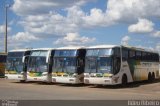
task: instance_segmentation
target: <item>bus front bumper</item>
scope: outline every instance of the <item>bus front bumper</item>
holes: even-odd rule
[[[41,76],[35,77],[27,76],[27,81],[37,81],[48,82],[48,77],[46,76]]]
[[[91,78],[84,78],[84,83],[86,84],[90,84],[103,85],[113,85],[113,82],[111,78],[93,78],[89,77]]]
[[[69,77],[52,77],[52,82],[55,83],[60,83],[73,84],[80,84],[81,83],[77,78]]]
[[[24,76],[20,74],[5,74],[5,78],[7,79],[18,80],[25,80]]]

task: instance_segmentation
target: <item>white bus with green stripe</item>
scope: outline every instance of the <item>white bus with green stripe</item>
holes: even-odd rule
[[[21,82],[25,82],[27,79],[27,71],[26,73],[27,67],[28,57],[30,54],[31,50],[29,49],[19,49],[15,50],[12,50],[8,52],[6,63],[5,73],[5,77],[8,79],[20,80]]]
[[[83,83],[84,81],[84,75],[85,59],[86,49],[83,47],[75,47],[71,46],[73,47],[65,47],[57,48],[55,51],[54,60],[53,65],[54,63],[52,70],[53,68],[52,75],[52,82],[57,83],[75,84]]]
[[[131,82],[138,81],[146,80],[151,81],[160,77],[159,72],[159,54],[156,52],[140,48],[131,47],[127,46],[107,45],[101,45],[97,46],[87,47],[85,64],[84,83],[87,84],[94,84],[99,85],[97,84],[106,85],[111,85],[122,84],[124,85]]]
[[[47,82],[51,82],[52,78],[52,59],[54,55],[54,49],[52,48],[39,48],[37,49],[33,49],[30,56],[29,55],[29,60],[27,64],[27,81],[38,81]]]

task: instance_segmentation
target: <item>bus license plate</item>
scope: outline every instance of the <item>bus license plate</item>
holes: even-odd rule
[[[20,76],[18,76],[18,78],[23,78]]]
[[[89,81],[88,79],[87,79],[85,79],[85,83],[87,83],[88,85]]]
[[[53,77],[52,82],[56,82],[56,79],[54,78]]]

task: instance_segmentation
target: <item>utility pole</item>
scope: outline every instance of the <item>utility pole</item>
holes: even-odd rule
[[[4,44],[5,42],[4,46],[5,45],[4,49],[5,47],[5,53],[7,53],[7,48],[8,50],[7,45],[8,47],[7,43],[8,44],[7,40],[8,36],[7,37],[8,32],[7,23],[8,25],[7,20],[8,16],[7,18],[8,13],[7,15],[7,10],[9,6],[10,5],[6,5],[5,8],[5,39],[4,37],[5,41]]]

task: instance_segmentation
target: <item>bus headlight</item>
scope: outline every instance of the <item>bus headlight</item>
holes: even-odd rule
[[[89,75],[84,75],[85,78],[89,78]]]
[[[71,77],[76,78],[77,77],[77,73],[76,75],[75,73],[71,75]]]
[[[72,77],[76,78],[78,76],[76,75],[72,75]]]
[[[106,81],[106,83],[111,81],[109,80],[104,80],[105,83]]]
[[[112,78],[112,76],[108,76],[108,78]]]
[[[47,76],[46,72],[45,74],[42,74],[42,76]]]
[[[23,71],[22,73],[21,71],[20,75],[24,75]]]
[[[51,75],[54,77],[56,77],[58,75],[54,73],[54,74]]]
[[[69,79],[69,81],[76,81],[73,79]]]

